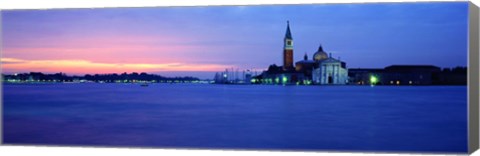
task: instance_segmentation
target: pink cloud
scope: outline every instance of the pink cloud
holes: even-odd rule
[[[184,44],[196,39],[177,37],[173,37],[139,36],[96,36],[77,38],[65,38],[61,39],[53,37],[46,39],[28,39],[20,46],[13,46],[5,45],[3,57],[7,57],[34,60],[54,60],[69,59],[67,60],[78,59],[98,62],[117,63],[157,63],[180,62],[191,62],[199,58],[189,57],[194,53],[202,52],[199,49],[206,51],[211,50],[212,47]]]

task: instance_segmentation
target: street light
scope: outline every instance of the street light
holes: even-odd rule
[[[370,75],[370,81],[371,85],[376,85],[374,84],[378,83],[378,78],[377,77],[372,75],[371,77]]]

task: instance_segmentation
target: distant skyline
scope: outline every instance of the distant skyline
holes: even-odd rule
[[[289,19],[294,43],[294,61],[301,60],[306,52],[310,60],[321,43],[325,51],[346,62],[349,68],[380,68],[395,64],[432,65],[443,67],[467,66],[468,2],[438,2],[436,3],[393,3],[347,4],[290,5],[178,7],[67,9],[35,10],[2,10],[2,73],[27,72],[33,71],[49,73],[62,72],[72,75],[103,73],[141,72],[158,73],[168,76],[194,76],[202,78],[212,78],[214,72],[222,71],[226,68],[264,70],[271,64],[281,65],[283,40],[287,21]]]

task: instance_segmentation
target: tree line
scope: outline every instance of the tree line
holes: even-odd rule
[[[167,81],[181,81],[179,82],[188,81],[197,81],[201,79],[189,76],[181,77],[167,77],[159,75],[153,74],[149,74],[144,72],[140,73],[133,72],[131,73],[126,73],[126,72],[119,74],[114,73],[108,74],[87,74],[83,76],[70,76],[62,72],[53,74],[46,74],[39,72],[31,72],[29,73],[24,73],[5,75],[7,74],[2,74],[2,79],[5,80],[33,81],[67,81],[65,82],[71,81],[82,80],[100,82],[98,81],[107,82],[115,82],[119,81],[123,82],[144,81],[154,81],[158,82]]]

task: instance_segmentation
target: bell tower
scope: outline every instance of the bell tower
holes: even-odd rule
[[[283,59],[283,70],[292,70],[294,69],[293,64],[293,41],[292,36],[290,31],[289,22],[288,20],[287,23],[287,28],[286,33],[284,38],[284,42]]]

